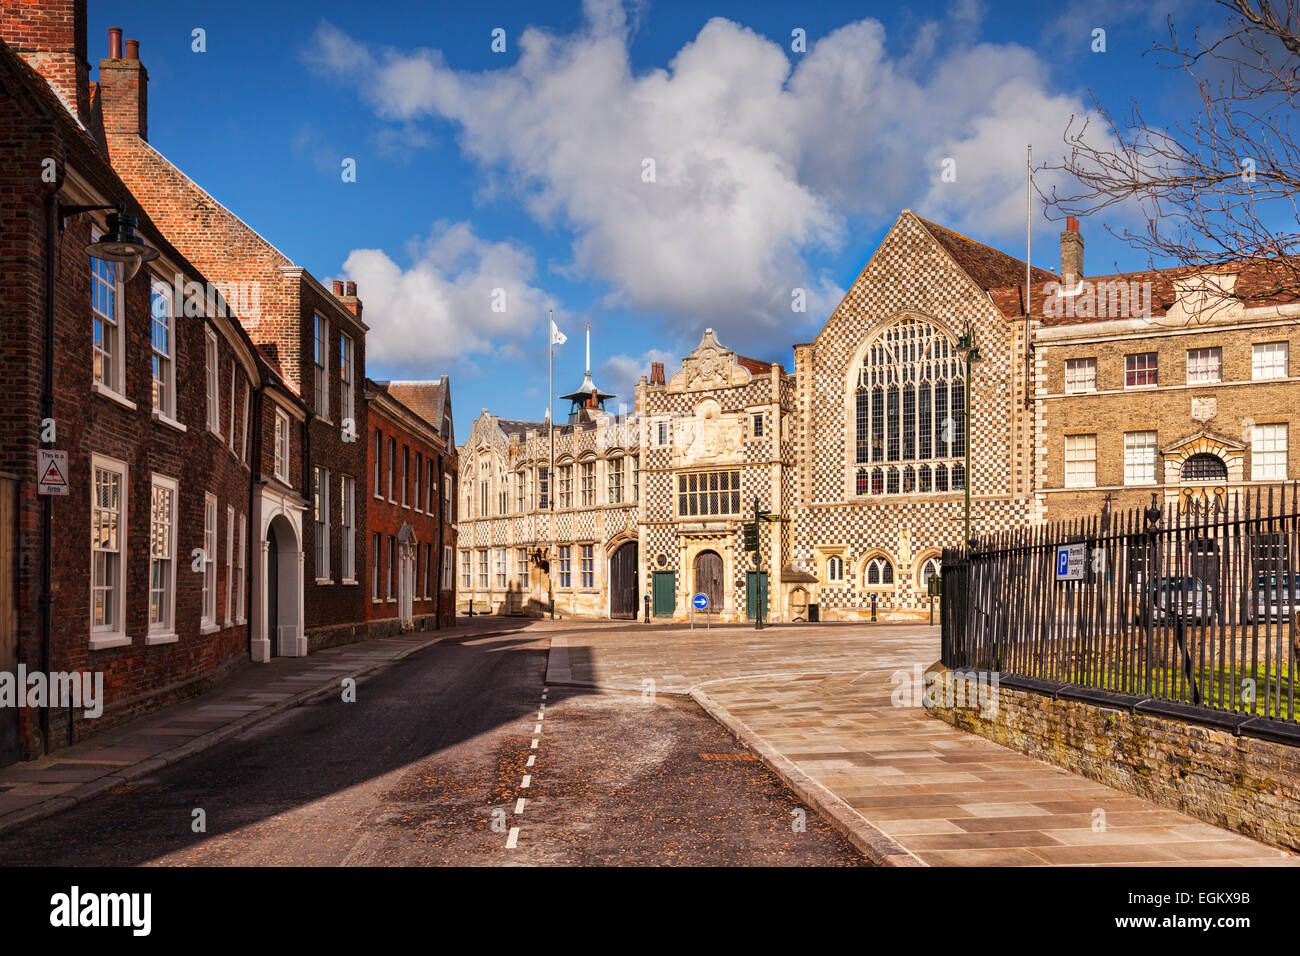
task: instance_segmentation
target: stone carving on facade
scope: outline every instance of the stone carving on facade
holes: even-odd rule
[[[679,467],[740,463],[743,456],[742,416],[738,414],[723,414],[717,402],[709,398],[697,404],[693,419],[683,420],[674,434],[673,465]]]
[[[734,352],[721,345],[712,329],[705,329],[700,345],[683,360],[682,368],[668,383],[668,390],[672,392],[714,389],[748,384],[751,380],[750,372],[736,362]]]
[[[1209,421],[1215,417],[1217,410],[1217,403],[1215,397],[1201,398],[1192,397],[1191,402],[1191,416],[1194,421],[1203,423]]]

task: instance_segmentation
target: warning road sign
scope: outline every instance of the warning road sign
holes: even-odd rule
[[[39,449],[37,465],[38,493],[42,495],[68,495],[68,452]]]

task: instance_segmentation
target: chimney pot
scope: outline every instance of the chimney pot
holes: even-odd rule
[[[346,295],[355,297],[357,294],[357,287],[355,281],[348,281],[346,284]]]
[[[1075,232],[1079,232],[1079,225],[1077,217],[1072,216],[1068,216],[1066,227],[1067,231]]]
[[[1060,234],[1061,274],[1064,283],[1072,289],[1084,275],[1083,268],[1084,240],[1079,230],[1077,217],[1067,217],[1066,230]]]
[[[125,39],[125,54],[124,58],[128,60],[139,61],[139,41],[135,39]]]
[[[118,27],[109,27],[109,57],[113,59],[122,59],[122,28]]]
[[[335,296],[343,296],[343,281],[335,279],[332,283],[332,291]]]

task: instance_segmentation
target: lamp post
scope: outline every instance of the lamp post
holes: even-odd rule
[[[964,485],[964,546],[969,547],[971,540],[971,428],[970,424],[971,414],[971,371],[972,363],[980,359],[978,348],[974,344],[972,329],[968,322],[964,335],[960,336],[956,347],[958,352],[964,357],[966,370],[964,392],[964,434],[965,456]]]

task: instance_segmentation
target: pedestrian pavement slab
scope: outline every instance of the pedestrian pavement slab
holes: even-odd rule
[[[915,625],[805,626],[772,627],[762,631],[572,626],[552,634],[547,683],[691,695],[875,861],[892,865],[978,866],[1115,865],[1296,865],[1300,858],[1014,751],[933,718],[922,706],[895,706],[900,673],[917,681],[939,656],[939,629]]]

